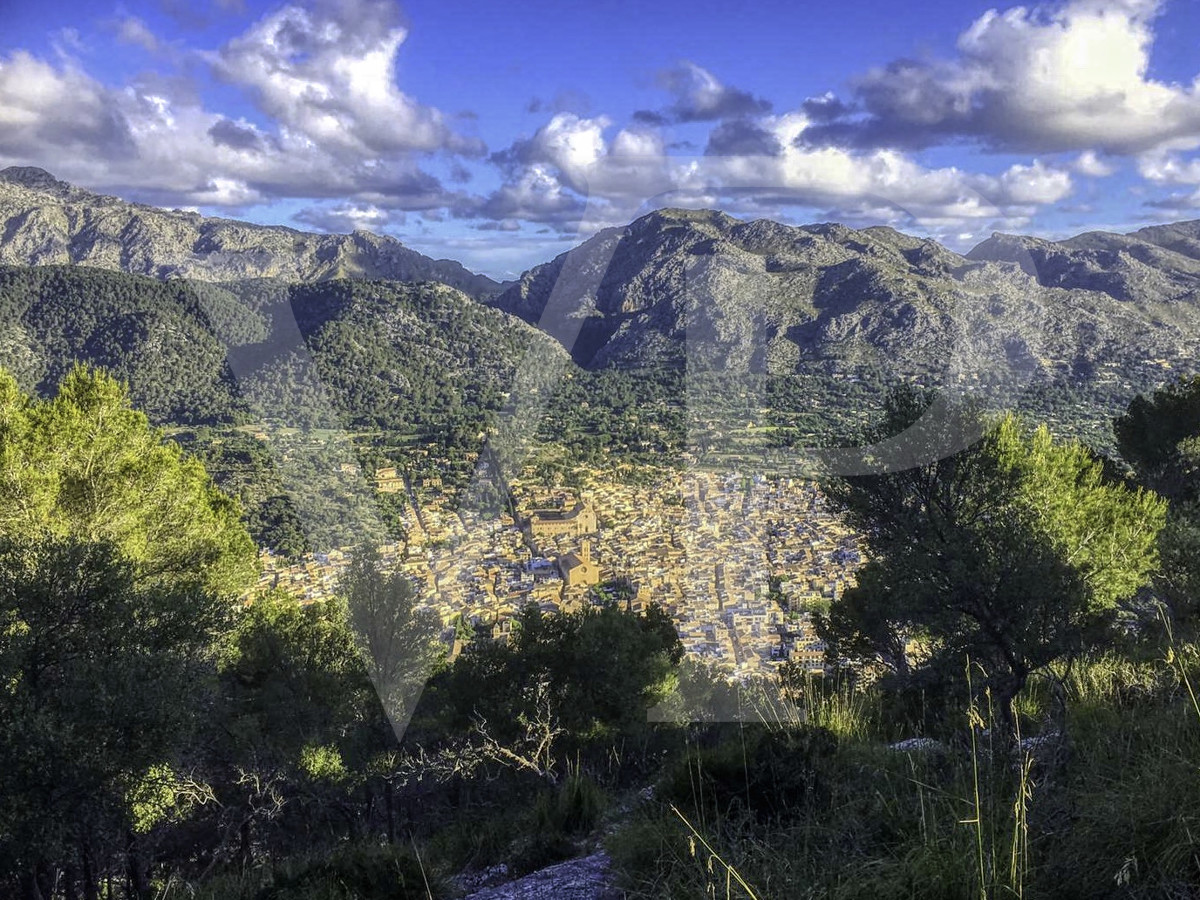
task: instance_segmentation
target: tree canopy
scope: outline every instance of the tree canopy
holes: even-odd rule
[[[383,571],[379,551],[371,545],[363,545],[356,551],[349,567],[340,579],[339,590],[346,603],[349,627],[355,635],[368,672],[386,711],[396,728],[402,730],[413,710],[420,690],[432,672],[438,653],[435,643],[440,631],[441,622],[431,610],[417,610],[417,592],[410,579],[401,570]]]
[[[467,726],[478,716],[502,737],[524,718],[532,718],[538,711],[533,707],[542,687],[550,710],[569,734],[581,739],[645,728],[647,710],[665,697],[674,683],[674,673],[683,653],[676,629],[657,606],[637,616],[613,606],[589,607],[577,612],[546,615],[531,605],[519,615],[510,644],[472,643],[445,676],[448,705],[455,712],[458,727]]]
[[[1113,422],[1119,453],[1133,469],[1141,483],[1151,488],[1173,502],[1194,502],[1200,499],[1200,424],[1200,375],[1168,385],[1148,396],[1139,395],[1130,403],[1127,411]]]
[[[110,542],[51,537],[0,541],[0,796],[0,869],[26,873],[26,896],[38,897],[32,877],[48,861],[87,857],[105,837],[134,827],[132,799],[147,789],[146,781],[164,778],[194,731],[202,685],[198,673],[230,606],[195,584],[139,580],[135,565]],[[155,815],[142,810],[146,822]]]
[[[256,565],[255,546],[241,523],[237,504],[217,489],[198,460],[186,459],[179,447],[150,425],[145,415],[131,407],[125,388],[108,374],[79,365],[66,375],[53,399],[37,400],[22,392],[14,378],[0,369],[0,489],[6,501],[0,509],[0,537],[19,538],[46,532],[85,541],[109,541],[136,565],[141,576],[153,579],[195,579],[206,588],[222,593],[240,593],[252,583]]]
[[[1165,518],[1165,503],[1151,493],[1106,479],[1102,462],[1081,443],[1056,441],[1045,427],[1031,429],[1013,415],[988,423],[983,439],[965,451],[898,472],[845,477],[826,487],[866,543],[870,559],[859,575],[858,584],[836,602],[821,626],[835,653],[876,659],[907,675],[911,663],[926,669],[948,666],[958,672],[967,656],[985,666],[1004,711],[1031,673],[1078,650],[1088,629],[1102,623],[1120,602],[1146,583],[1157,562],[1156,540]],[[931,397],[912,390],[892,394],[879,436],[900,434],[918,418]],[[965,427],[966,418],[947,427]],[[978,415],[964,408],[962,418]]]
[[[1113,423],[1118,449],[1140,483],[1166,497],[1170,504],[1167,524],[1160,535],[1159,546],[1162,565],[1154,580],[1157,593],[1169,606],[1178,621],[1194,620],[1200,610],[1200,377],[1191,377],[1166,386],[1147,397],[1140,395],[1131,402],[1126,412]]]

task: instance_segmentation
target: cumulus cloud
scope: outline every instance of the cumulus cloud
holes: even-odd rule
[[[142,19],[134,16],[128,16],[117,22],[117,39],[122,43],[138,46],[150,53],[158,52],[160,44],[157,38]]]
[[[737,119],[720,123],[710,134],[705,152],[709,155],[778,155],[783,151],[777,136],[753,121],[742,119]]]
[[[516,172],[498,189],[478,204],[470,204],[457,211],[461,218],[481,217],[492,220],[504,220],[519,219],[536,222],[555,223],[564,227],[582,216],[587,203],[582,196],[564,185],[561,175],[543,164],[532,164]]]
[[[711,72],[689,61],[683,61],[676,66],[659,73],[657,80],[659,86],[673,96],[674,102],[663,111],[642,110],[635,113],[635,119],[643,124],[662,125],[672,122],[690,122],[713,121],[766,114],[772,109],[771,103],[748,92],[724,84]]]
[[[1115,166],[1103,159],[1094,150],[1086,150],[1077,157],[1072,166],[1077,173],[1088,177],[1101,178],[1111,176],[1115,171]]]
[[[1138,161],[1137,169],[1142,178],[1152,186],[1164,188],[1187,188],[1182,191],[1175,191],[1164,196],[1143,201],[1143,207],[1168,215],[1193,214],[1200,206],[1200,157],[1186,157],[1180,154],[1168,152],[1155,152],[1143,155]]]
[[[369,204],[350,204],[345,203],[332,206],[319,206],[307,207],[293,216],[293,220],[300,224],[309,226],[319,231],[334,233],[348,233],[359,230],[378,232],[385,231],[389,226],[403,225],[406,220],[404,213],[380,208]]]
[[[503,185],[476,207],[459,209],[460,216],[480,215],[495,219],[519,218],[565,228],[576,224],[589,203],[604,205],[617,215],[615,201],[626,201],[618,207],[636,208],[644,198],[670,188],[665,149],[658,133],[641,127],[622,129],[610,139],[604,134],[614,123],[607,117],[582,117],[572,113],[558,113],[528,138],[517,140],[508,148],[491,157],[506,175]]]
[[[849,115],[853,110],[832,92],[827,92],[821,96],[809,98],[802,103],[801,109],[811,122],[829,122]]]
[[[532,135],[491,156],[504,174],[504,184],[480,205],[461,213],[499,220],[528,219],[561,228],[576,227],[584,215],[593,227],[622,222],[651,204],[704,205],[770,215],[786,207],[819,210],[831,218],[877,218],[931,228],[971,228],[983,223],[1027,223],[1041,207],[1063,201],[1073,190],[1072,172],[1094,178],[1110,174],[1109,147],[1101,140],[1090,140],[1072,163],[1055,164],[1035,158],[993,174],[974,173],[955,167],[930,168],[917,162],[906,148],[956,138],[990,120],[979,111],[981,95],[998,105],[1009,84],[1024,76],[1031,91],[1054,81],[1058,105],[1073,97],[1086,109],[1103,97],[1109,114],[1115,107],[1106,90],[1128,84],[1130,67],[1144,82],[1145,59],[1113,65],[1108,52],[1127,49],[1128,31],[1151,21],[1154,5],[1134,0],[1121,5],[1077,0],[1053,13],[1019,10],[983,16],[959,41],[961,60],[937,64],[903,61],[864,79],[852,106],[830,93],[805,100],[796,111],[772,116],[769,102],[721,83],[710,71],[686,62],[660,75],[660,83],[675,99],[663,109],[634,113],[634,125],[620,130],[610,117],[557,113]],[[663,125],[712,122],[703,156],[680,156],[678,145],[665,145],[660,132]],[[1070,69],[1079,62],[1078,44],[1089,46],[1103,38],[1098,52],[1109,69],[1094,75]],[[888,131],[888,142],[864,139],[872,128],[875,138]],[[1032,74],[1037,59],[1046,71]],[[1132,109],[1145,101],[1131,98]]]
[[[783,149],[778,155],[709,157],[692,165],[680,180],[681,185],[713,195],[746,192],[770,198],[777,203],[821,208],[859,218],[864,208],[883,218],[938,226],[990,218],[1017,219],[1030,217],[1040,205],[1056,202],[1071,193],[1071,174],[1038,161],[1011,167],[997,176],[969,173],[954,167],[926,168],[901,151],[886,149],[861,151],[845,148],[807,146],[795,140],[807,126],[807,119],[798,113],[763,122],[772,130]]]
[[[72,64],[58,67],[18,50],[6,59],[0,59],[0,150],[37,159],[44,152],[56,157],[96,153],[106,159],[134,151],[134,137],[126,118],[118,108],[112,93]]]
[[[991,175],[969,173],[953,167],[928,169],[901,151],[809,146],[798,138],[811,123],[803,113],[719,122],[711,131],[705,156],[670,155],[656,131],[623,129],[608,137],[614,126],[608,118],[583,118],[569,114],[557,115],[532,136],[493,156],[507,174],[505,185],[473,213],[495,218],[517,218],[574,227],[584,215],[593,228],[626,221],[647,205],[719,206],[731,210],[771,215],[784,207],[808,207],[827,211],[832,218],[871,216],[938,227],[989,220],[1011,223],[1028,220],[1040,206],[1068,197],[1073,187],[1070,171],[1037,160]]]
[[[1000,222],[1011,228],[1072,193],[1072,176],[1105,177],[1122,149],[1099,135],[1105,129],[1153,120],[1161,131],[1182,120],[1171,103],[1155,105],[1162,92],[1187,99],[1190,89],[1151,83],[1144,75],[1154,4],[1075,1],[1050,13],[1021,9],[985,15],[959,41],[959,57],[948,62],[893,63],[894,80],[872,72],[861,82],[851,104],[831,94],[808,98],[793,111],[774,115],[767,101],[727,84],[694,63],[682,63],[659,77],[670,101],[659,110],[635,114],[629,123],[549,105],[542,126],[487,158],[497,169],[499,184],[481,195],[467,192],[480,142],[459,132],[464,124],[402,92],[393,71],[407,32],[394,4],[380,0],[315,0],[314,5],[289,4],[268,13],[221,47],[191,56],[252,101],[253,109],[232,116],[207,108],[181,64],[176,74],[117,86],[101,84],[67,53],[51,63],[20,51],[0,59],[0,164],[35,162],[74,182],[165,205],[240,208],[287,198],[301,200],[295,221],[322,230],[384,229],[398,225],[407,209],[429,220],[452,216],[494,236],[518,232],[523,222],[544,225],[557,235],[624,222],[656,205],[720,206],[732,212],[781,216],[799,208],[818,218],[884,221],[962,234]],[[923,165],[905,147],[972,135],[993,145],[1059,146],[1047,136],[1057,127],[1078,137],[1071,161],[1031,159],[992,174]],[[1122,132],[1140,152],[1139,169],[1152,183],[1200,186],[1200,162],[1189,159],[1184,138],[1147,145],[1150,125]],[[1107,64],[1066,71],[1082,51],[1070,46],[1069,38],[1102,47]],[[1016,128],[1035,88],[1044,89],[1033,138]],[[685,124],[697,144],[666,143],[662,126]],[[147,48],[166,45],[130,23],[126,39]],[[427,171],[436,164],[452,187]]]
[[[587,191],[584,175],[605,153],[607,148],[603,133],[613,122],[607,117],[586,118],[565,111],[555,115],[530,138],[515,141],[510,147],[493,155],[491,160],[510,172],[519,172],[528,167],[545,165],[556,168],[564,185],[578,191]]]
[[[453,176],[456,154],[479,152],[478,142],[455,133],[443,114],[401,93],[393,73],[396,52],[406,34],[393,4],[363,0],[330,0],[308,9],[291,5],[267,15],[218,50],[194,55],[230,83],[243,88],[260,106],[258,121],[229,117],[205,108],[192,82],[182,74],[141,79],[121,86],[105,85],[88,74],[78,60],[65,54],[52,63],[20,50],[0,59],[0,164],[37,163],[76,183],[162,205],[239,207],[286,198],[343,198],[389,210],[427,210],[464,202],[461,192],[448,190],[421,165],[434,152],[447,158]],[[165,47],[140,20],[126,18],[121,26],[124,38],[148,49]]]
[[[1143,178],[1157,185],[1183,185],[1200,184],[1200,157],[1185,158],[1179,154],[1166,152],[1144,154],[1138,161],[1138,171]]]
[[[409,155],[354,160],[336,156],[287,132],[272,135],[247,122],[231,120],[187,100],[135,88],[106,88],[74,67],[57,68],[22,54],[0,61],[0,160],[5,164],[34,161],[73,182],[165,205],[240,206],[279,198],[353,197],[398,208],[420,209],[440,206],[454,198]]]
[[[383,0],[344,0],[322,3],[311,9],[290,4],[267,16],[208,57],[219,77],[251,91],[263,112],[284,129],[338,156],[443,150],[479,153],[482,149],[479,142],[454,133],[441,111],[422,105],[398,89],[393,74],[397,53],[407,34],[394,3]]]
[[[1191,214],[1200,207],[1200,190],[1192,192],[1179,192],[1160,198],[1145,201],[1143,206],[1151,210],[1157,211],[1162,214],[1153,217],[1167,219],[1183,215]]]
[[[215,144],[237,150],[247,150],[260,151],[264,149],[265,144],[263,135],[252,124],[244,122],[238,123],[226,118],[221,118],[208,129],[208,134]]]
[[[856,108],[808,129],[804,137],[810,143],[842,146],[916,148],[964,138],[998,149],[1039,152],[1091,150],[1123,155],[1166,147],[1200,146],[1200,98],[1195,84],[1185,86],[1153,80],[1148,73],[1159,0],[1069,0],[1053,8],[1023,7],[987,11],[958,38],[956,58],[945,60],[901,59],[867,73],[854,84]]]

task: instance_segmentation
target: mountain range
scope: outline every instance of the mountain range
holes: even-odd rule
[[[872,368],[904,374],[941,374],[968,380],[974,375],[1061,376],[1076,380],[1119,379],[1144,368],[1172,370],[1191,366],[1200,332],[1200,221],[1150,228],[1128,235],[1094,233],[1061,242],[997,234],[965,255],[882,226],[858,230],[835,224],[792,227],[765,220],[745,222],[718,212],[663,210],[597,236],[528,273],[487,302],[527,320],[570,344],[577,363],[589,367],[639,367],[658,361],[701,368],[786,374],[805,371]]]
[[[438,281],[476,298],[488,297],[501,287],[493,279],[470,272],[454,260],[433,260],[406,247],[394,239],[359,230],[351,234],[317,234],[280,226],[266,226],[125,202],[75,187],[36,167],[10,167],[0,171],[0,264],[32,265],[65,264],[111,269],[158,278],[184,277],[217,282],[273,277],[291,281],[322,281],[343,277],[404,281]]]
[[[789,226],[767,220],[743,221],[716,211],[661,210],[599,234],[504,286],[448,260],[431,260],[384,236],[314,234],[132,204],[67,185],[40,169],[25,167],[0,171],[0,263],[22,266],[65,265],[115,270],[149,277],[222,283],[235,299],[253,280],[320,285],[344,278],[393,282],[438,282],[497,312],[480,327],[512,330],[507,313],[557,338],[580,368],[601,371],[670,370],[748,379],[801,378],[807,386],[794,400],[811,411],[846,403],[844,384],[916,378],[930,384],[1003,385],[1008,399],[1032,388],[1040,414],[1079,425],[1078,433],[1107,431],[1107,418],[1136,394],[1193,368],[1200,348],[1200,221],[1151,227],[1126,235],[1094,232],[1060,242],[998,233],[964,255],[886,227],[855,229],[836,224]],[[3,364],[20,368],[18,335],[37,305],[26,307],[19,322],[4,321]],[[289,292],[288,304],[298,318],[327,291]],[[450,371],[470,368],[467,342],[454,344],[465,357],[447,364]],[[392,376],[358,365],[364,380]],[[224,305],[235,318],[247,303],[234,299]],[[370,331],[369,315],[354,326]],[[257,306],[242,318],[255,322]]]

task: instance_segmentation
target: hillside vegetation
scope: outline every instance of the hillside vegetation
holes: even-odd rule
[[[44,401],[0,381],[0,451],[13,510],[0,527],[0,879],[0,890],[23,900],[194,898],[382,900],[455,897],[452,875],[503,865],[515,875],[606,845],[628,895],[648,898],[1189,897],[1200,883],[1195,818],[1200,751],[1195,556],[1177,552],[1197,530],[1194,472],[1200,380],[1182,382],[1132,405],[1115,430],[1133,475],[1120,476],[1087,449],[1011,418],[985,421],[985,439],[961,454],[904,472],[857,475],[825,487],[864,533],[875,571],[835,602],[824,625],[832,650],[825,677],[785,667],[778,682],[733,684],[683,655],[673,622],[655,606],[635,615],[612,601],[553,616],[528,607],[506,642],[459,622],[460,656],[445,657],[440,625],[413,606],[413,587],[363,547],[333,599],[304,607],[286,593],[260,592],[239,604],[254,553],[227,500],[140,415],[111,377],[79,367]],[[429,675],[411,721],[399,738],[384,714],[390,690],[416,668]],[[906,389],[890,394],[877,428],[891,433],[922,412],[931,396]],[[164,508],[155,486],[187,482],[198,500]],[[198,569],[188,548],[210,560]]]
[[[482,436],[504,404],[518,366],[527,359],[567,365],[566,357],[552,341],[518,320],[484,307],[445,285],[341,280],[304,285],[257,281],[218,286],[181,280],[167,281],[79,267],[0,267],[0,361],[24,388],[47,397],[77,362],[101,367],[128,384],[133,401],[156,425],[173,427],[182,441],[210,464],[225,488],[241,497],[260,543],[283,550],[298,547],[288,508],[298,502],[306,511],[309,542],[323,547],[354,542],[346,534],[365,517],[319,496],[371,497],[365,481],[348,478],[339,463],[408,462],[414,447],[433,447],[433,458],[465,483],[473,469],[468,452],[478,453]],[[361,460],[343,445],[346,434],[360,435]],[[282,482],[278,468],[294,461],[297,472]],[[255,432],[274,436],[268,444],[251,436]],[[330,451],[311,448],[314,438]]]

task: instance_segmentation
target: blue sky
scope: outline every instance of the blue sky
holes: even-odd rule
[[[394,235],[415,248],[505,279],[591,234],[662,205],[720,207],[738,216],[891,225],[965,248],[997,229],[1060,236],[1096,228],[1120,230],[1200,215],[1200,3],[1147,0],[1077,0],[1021,7],[969,2],[761,2],[740,11],[710,0],[484,3],[461,0],[293,0],[149,0],[0,2],[0,165],[34,164],[85,187],[144,202],[309,229],[344,231],[359,227]]]

